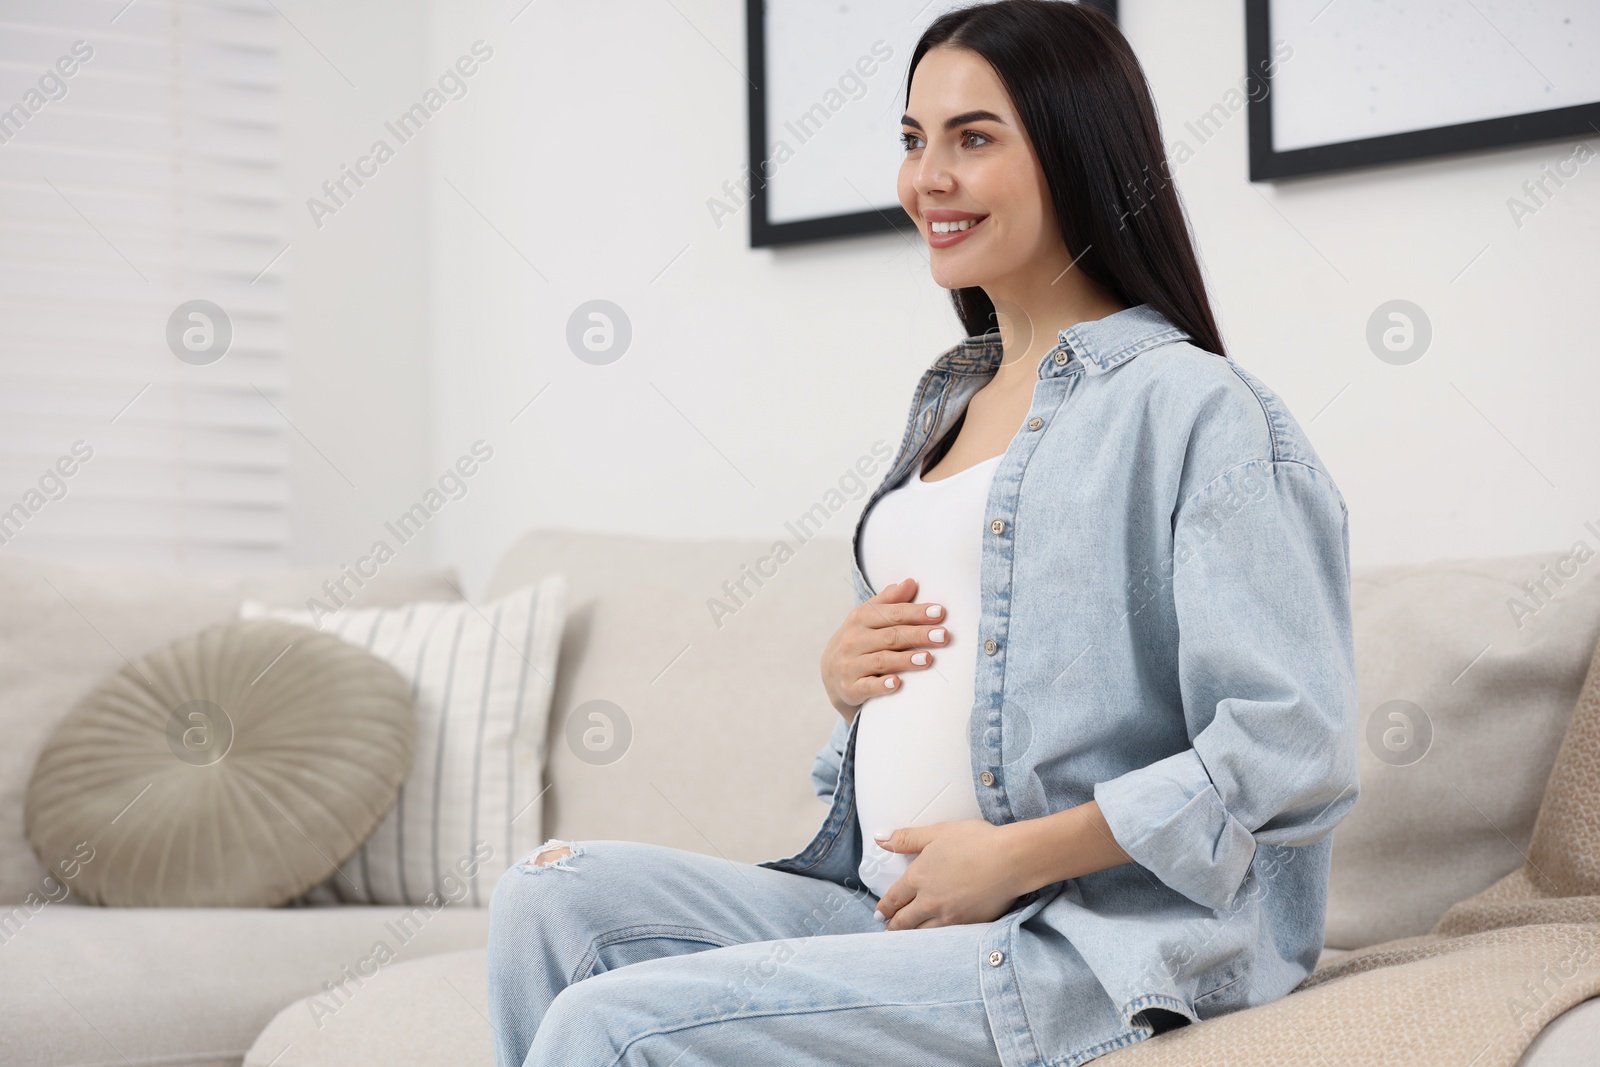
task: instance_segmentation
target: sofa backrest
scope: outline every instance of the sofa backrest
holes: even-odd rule
[[[1361,794],[1351,814],[1336,828],[1326,943],[1350,949],[1429,931],[1451,904],[1477,893],[1522,864],[1544,789],[1600,635],[1600,563],[1583,543],[1571,550],[1354,569],[1352,594],[1361,722]]]
[[[485,596],[489,599],[558,569],[569,575],[569,610],[550,723],[546,833],[554,837],[642,839],[752,862],[788,854],[807,843],[826,810],[810,789],[810,759],[837,720],[816,674],[822,648],[853,603],[846,539],[818,537],[775,554],[772,541],[672,540],[544,529],[527,534],[501,559]],[[1479,891],[1521,863],[1546,781],[1600,632],[1600,565],[1582,549],[1355,569],[1352,588],[1362,738],[1361,799],[1335,833],[1326,942],[1345,949],[1428,931],[1450,904]],[[45,872],[22,835],[22,800],[37,753],[71,707],[124,662],[193,630],[233,617],[245,596],[284,606],[303,604],[329,574],[308,569],[219,583],[118,568],[88,568],[0,557],[0,730],[0,902],[13,903],[38,890]],[[582,703],[609,700],[629,718],[633,735],[621,760],[603,764],[567,741],[567,726]],[[457,597],[450,572],[383,574],[360,595],[372,605]]]
[[[492,598],[558,569],[568,572],[571,604],[551,712],[546,833],[553,837],[646,840],[750,862],[776,858],[803,847],[826,811],[809,786],[810,759],[837,720],[818,679],[820,652],[853,603],[845,538],[815,538],[777,562],[771,542],[754,540],[672,540],[541,529],[522,538],[501,561],[485,594]],[[1600,629],[1600,565],[1584,568],[1559,552],[1354,569],[1352,590],[1361,724],[1361,796],[1336,833],[1327,940],[1342,949],[1427,931],[1450,904],[1480,890],[1521,863],[1538,804]],[[623,758],[603,766],[584,760],[566,739],[572,713],[595,699],[620,706],[633,731]],[[1554,595],[1539,606],[1522,584],[1543,580]],[[1559,587],[1545,575],[1559,566],[1572,575]],[[1519,599],[1533,610],[1515,613],[1508,603]]]
[[[805,846],[827,811],[810,786],[811,759],[839,718],[823,692],[818,673],[822,649],[854,603],[846,540],[817,537],[775,558],[772,540],[675,540],[544,529],[523,536],[502,558],[483,595],[489,600],[558,570],[568,576],[568,614],[551,707],[545,822],[547,835],[567,839],[623,839],[654,842],[748,862],[779,858]],[[604,764],[567,737],[590,727],[586,703],[607,700],[625,716],[632,740],[605,753]]]

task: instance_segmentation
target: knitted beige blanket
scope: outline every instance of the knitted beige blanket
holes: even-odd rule
[[[1292,1064],[1514,1067],[1541,1028],[1571,1006],[1600,993],[1600,651],[1597,647],[1538,812],[1525,864],[1482,892],[1453,906],[1429,934],[1373,945],[1321,966],[1289,995],[1277,1001],[1164,1033],[1102,1058],[1107,1066],[1260,1067]]]

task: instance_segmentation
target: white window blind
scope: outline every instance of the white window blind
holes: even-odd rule
[[[207,570],[249,569],[283,563],[288,537],[288,442],[284,300],[285,234],[280,141],[281,20],[265,0],[0,0],[0,553]],[[203,299],[223,309],[232,339],[222,358],[206,363],[204,319],[186,319],[190,345],[183,360],[168,346],[168,321],[178,306]]]

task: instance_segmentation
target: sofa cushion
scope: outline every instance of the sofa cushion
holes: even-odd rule
[[[392,608],[351,609],[322,624],[329,633],[394,665],[415,700],[416,754],[398,798],[371,836],[325,885],[337,899],[353,903],[393,904],[422,903],[433,893],[447,894],[457,877],[467,880],[472,904],[483,906],[498,876],[540,842],[546,731],[565,611],[565,575],[553,574],[480,606],[465,601],[419,602]],[[312,626],[319,620],[297,608],[273,610],[249,600],[240,609],[246,618],[264,615]]]
[[[1600,566],[1582,543],[1573,551],[1361,568],[1353,572],[1353,615],[1362,729],[1359,800],[1335,832],[1326,943],[1349,949],[1429,931],[1450,905],[1473,895],[1522,864],[1544,789],[1600,634]]]
[[[44,748],[28,787],[25,820],[30,843],[79,898],[94,904],[155,907],[276,906],[295,898],[332,874],[392,808],[411,765],[418,723],[409,682],[386,661],[334,636],[275,619],[220,623],[151,652],[118,672],[73,710]]]
[[[351,1011],[372,991],[373,979],[409,960],[486,945],[488,910],[456,903],[432,909],[358,906],[256,909],[110,909],[48,905],[33,915],[20,908],[1,906],[0,1003],[5,1005],[4,1062],[12,1067],[112,1067],[132,1063],[150,1067],[236,1067],[260,1031],[288,1004],[319,996],[324,1021]],[[428,1014],[436,1018],[451,1005],[441,999]]]
[[[672,540],[577,531],[538,530],[523,537],[505,554],[485,592],[493,597],[557,571],[568,574],[568,615],[551,711],[546,833],[561,838],[615,838],[653,842],[751,862],[779,858],[805,846],[827,811],[810,786],[811,759],[840,718],[826,698],[818,672],[822,650],[856,600],[849,578],[849,542],[816,536],[776,558],[771,540]]]
[[[63,565],[5,553],[0,563],[0,679],[0,825],[0,903],[53,898],[57,889],[27,843],[23,822],[24,792],[40,750],[73,706],[126,662],[181,636],[235,617],[243,600],[253,597],[280,606],[303,605],[309,596],[323,596],[323,582],[349,580],[333,569],[284,571],[228,580],[205,581],[161,571]],[[417,599],[459,598],[452,570],[409,572],[385,569],[354,593],[351,604],[395,604]]]
[[[245,1067],[349,1067],[368,1063],[374,1067],[480,1067],[494,1063],[493,1041],[488,1021],[486,953],[482,948],[437,954],[385,969],[335,1014],[328,1014],[328,998],[311,998],[286,1006],[261,1032],[243,1060]]]

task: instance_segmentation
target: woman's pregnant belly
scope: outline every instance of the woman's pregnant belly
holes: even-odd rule
[[[858,712],[854,773],[857,814],[863,838],[863,858],[858,872],[866,888],[881,897],[915,857],[887,852],[874,843],[873,834],[907,827],[982,817],[977,801],[970,753],[969,724],[973,704],[980,607],[980,576],[985,504],[998,456],[947,478],[925,483],[914,472],[904,484],[878,498],[862,525],[860,550],[863,572],[876,589],[909,576],[919,582],[915,603],[943,605],[948,643],[928,646],[934,662],[899,672],[899,688],[866,701]]]
[[[982,817],[976,799],[970,755],[969,722],[974,693],[972,619],[967,634],[958,634],[952,625],[949,646],[935,649],[935,665],[902,673],[899,691],[869,700],[860,708],[854,768],[856,803],[863,839],[863,859],[859,873],[868,890],[881,897],[915,857],[885,851],[872,840],[874,834],[905,827]]]

